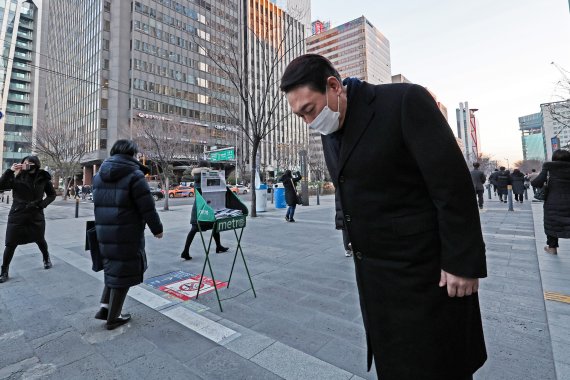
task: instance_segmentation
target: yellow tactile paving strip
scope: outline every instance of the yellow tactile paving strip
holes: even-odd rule
[[[570,295],[554,292],[550,292],[546,291],[548,292],[544,292],[544,296],[545,300],[555,301],[570,304]]]

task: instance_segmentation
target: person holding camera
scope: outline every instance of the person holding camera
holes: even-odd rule
[[[296,206],[298,202],[298,197],[296,188],[296,184],[302,179],[302,177],[299,171],[295,172],[295,177],[293,177],[291,170],[286,170],[283,176],[278,180],[283,183],[285,190],[285,200],[288,207],[285,218],[286,222],[295,222],[294,217]]]
[[[0,190],[12,190],[13,202],[9,213],[5,241],[5,247],[0,275],[0,283],[6,282],[9,278],[8,271],[17,246],[34,242],[37,244],[42,254],[45,269],[50,269],[52,265],[45,236],[45,219],[43,209],[56,199],[56,194],[51,181],[51,176],[47,171],[40,169],[40,161],[37,156],[28,156],[19,164],[13,164],[0,178]]]

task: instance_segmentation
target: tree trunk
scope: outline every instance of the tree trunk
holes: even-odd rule
[[[169,209],[169,180],[168,176],[165,176],[163,182],[165,190],[164,206],[163,209],[164,211],[168,211]]]
[[[256,180],[255,175],[257,171],[256,164],[257,166],[257,153],[259,146],[260,142],[260,138],[255,138],[252,144],[251,159],[251,184],[250,188],[252,189],[252,195],[251,204],[250,217],[257,217],[256,204]]]

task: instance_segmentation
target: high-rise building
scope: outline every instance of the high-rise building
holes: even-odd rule
[[[373,84],[392,83],[390,53],[390,45],[388,39],[363,16],[341,25],[311,36],[307,38],[307,53],[313,53],[322,55],[329,59],[337,69],[342,77],[355,77]]]
[[[448,115],[447,108],[444,104],[440,102],[435,94],[430,90],[426,88],[435,100],[438,107],[444,116],[447,121],[449,121],[448,119]],[[401,74],[397,74],[392,76],[392,83],[414,83],[408,79],[408,78]]]
[[[260,145],[258,168],[261,172],[276,175],[278,171],[286,169],[300,169],[301,162],[299,153],[307,149],[308,141],[308,130],[302,121],[291,113],[284,95],[279,88],[279,81],[288,63],[296,57],[305,53],[305,37],[306,25],[297,18],[292,16],[273,2],[265,0],[250,0],[248,10],[247,46],[248,82],[251,93],[259,92],[251,100],[256,110],[265,110],[264,114],[272,116],[263,120],[267,123],[268,134]],[[306,3],[303,1],[289,2],[288,5]],[[249,151],[249,147],[243,150]],[[248,168],[251,168],[248,160]]]
[[[23,158],[31,153],[31,139],[33,127],[38,121],[38,108],[42,106],[38,102],[39,63],[40,59],[39,50],[42,22],[42,1],[0,0],[0,45],[2,52],[0,59],[0,110],[4,116],[0,121],[0,150],[2,158],[2,170],[9,168],[13,163],[20,162]]]
[[[566,100],[555,102],[540,104],[543,123],[544,138],[546,147],[546,159],[551,159],[553,151],[560,148],[568,149],[570,145],[570,100]]]
[[[96,168],[108,155],[108,151],[116,139],[132,137],[133,125],[163,121],[182,126],[189,132],[190,156],[180,158],[188,163],[197,161],[206,150],[216,147],[235,145],[237,120],[227,113],[227,104],[239,107],[238,97],[227,77],[214,63],[210,51],[223,46],[235,53],[240,48],[234,37],[239,34],[241,4],[239,0],[183,1],[165,0],[115,1],[85,0],[79,1],[49,0],[46,10],[49,22],[46,48],[45,109],[45,123],[59,123],[74,131],[87,143],[88,151],[83,161],[84,181],[88,184]]]
[[[459,108],[456,109],[457,125],[457,136],[463,143],[464,149],[463,151],[465,160],[469,163],[476,162],[479,158],[481,150],[478,128],[479,127],[475,112],[479,109],[470,109],[467,102],[459,104]]]
[[[541,112],[529,115],[519,117],[519,125],[521,133],[523,156],[523,160],[537,160],[544,161],[546,158],[546,147],[543,128],[543,117]]]

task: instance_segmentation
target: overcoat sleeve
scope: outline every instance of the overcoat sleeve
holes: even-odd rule
[[[533,180],[531,181],[531,185],[538,188],[542,188],[547,181],[548,175],[548,170],[543,167],[540,174]]]
[[[12,189],[14,177],[14,173],[11,169],[7,169],[0,178],[0,190],[8,190]]]
[[[163,232],[163,226],[155,207],[155,203],[150,192],[149,186],[141,171],[139,175],[135,174],[134,179],[131,185],[132,198],[135,203],[138,210],[154,236]]]
[[[56,197],[56,193],[52,183],[51,180],[51,175],[46,182],[44,189],[45,195],[46,193],[46,198],[45,198],[39,202],[41,203],[39,204],[41,208],[45,208],[54,201]]]
[[[482,235],[479,215],[473,186],[469,170],[450,127],[429,92],[420,86],[414,85],[409,88],[403,99],[401,120],[403,137],[406,145],[417,164],[428,189],[429,194],[436,209],[441,243],[441,268],[447,272],[459,276],[471,278],[481,278],[487,275],[486,269],[485,246]],[[450,175],[440,175],[444,172]]]

